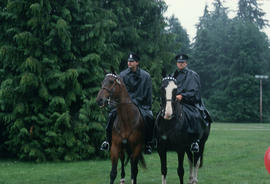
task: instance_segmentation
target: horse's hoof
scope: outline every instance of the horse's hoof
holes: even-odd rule
[[[125,179],[121,179],[120,182],[120,184],[125,184]]]
[[[194,179],[191,181],[190,180],[188,184],[197,184],[198,182],[198,180]]]

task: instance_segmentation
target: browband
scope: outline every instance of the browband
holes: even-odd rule
[[[172,81],[177,82],[175,78],[173,77],[166,77],[162,79],[162,81],[167,80],[174,80]]]
[[[114,74],[110,73],[107,73],[109,74],[106,74],[106,76],[111,76],[115,78],[118,78],[118,76]]]

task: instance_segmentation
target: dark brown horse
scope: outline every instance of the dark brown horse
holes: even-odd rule
[[[131,168],[131,180],[132,184],[137,184],[136,180],[138,172],[138,162],[140,161],[143,167],[146,167],[142,151],[144,147],[144,126],[143,119],[137,106],[133,104],[129,96],[125,85],[122,79],[118,76],[117,76],[113,70],[111,74],[106,74],[105,78],[102,83],[102,86],[99,92],[96,100],[99,106],[103,107],[110,103],[116,106],[117,112],[117,116],[115,120],[113,125],[112,136],[112,142],[110,150],[110,155],[112,164],[112,168],[110,174],[110,184],[113,184],[115,179],[117,175],[117,167],[119,157],[121,162],[121,178],[120,183],[124,184],[125,180],[125,172],[124,168],[125,164],[125,153],[127,153],[127,160],[130,160]]]
[[[185,116],[183,114],[183,107],[181,103],[177,102],[175,97],[177,87],[176,83],[176,79],[172,77],[165,77],[162,81],[162,85],[161,89],[162,93],[162,103],[161,110],[156,119],[157,132],[156,134],[158,143],[157,144],[158,152],[160,157],[161,165],[162,180],[162,184],[166,184],[167,167],[166,154],[167,151],[176,151],[178,156],[178,168],[177,170],[180,181],[180,184],[183,184],[184,169],[183,166],[184,156],[186,152],[189,161],[190,171],[189,180],[189,184],[197,184],[198,180],[197,178],[198,172],[198,168],[202,166],[204,147],[207,139],[210,132],[210,124],[205,128],[199,143],[200,148],[198,153],[194,153],[190,151],[190,146],[193,141],[193,139],[190,134],[187,133],[186,128],[188,122],[185,120]]]

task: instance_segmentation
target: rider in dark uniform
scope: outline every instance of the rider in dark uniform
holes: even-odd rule
[[[193,136],[193,142],[191,145],[191,149],[194,153],[199,151],[199,145],[198,143],[202,135],[203,129],[207,126],[212,122],[212,120],[206,108],[202,102],[201,98],[200,89],[201,88],[199,75],[195,72],[189,69],[187,65],[188,56],[184,54],[180,54],[175,57],[177,64],[178,69],[176,72],[177,88],[176,99],[183,104],[183,109],[185,117],[188,123],[187,132]]]
[[[144,120],[145,124],[145,154],[151,154],[151,146],[150,146],[152,139],[153,134],[154,118],[151,110],[152,102],[152,85],[151,78],[148,72],[144,71],[143,69],[139,68],[139,62],[140,58],[135,53],[130,53],[128,60],[128,68],[121,72],[120,76],[123,80],[127,88],[128,93],[133,102],[139,109]],[[108,123],[106,129],[106,134],[107,140],[103,142],[101,146],[101,150],[109,150],[112,134],[112,126],[116,116],[116,109],[114,108],[109,114]]]

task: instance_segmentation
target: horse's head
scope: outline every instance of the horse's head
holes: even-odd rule
[[[164,119],[169,120],[173,118],[176,104],[176,98],[177,86],[175,77],[179,73],[175,72],[174,76],[166,76],[165,72],[163,70],[162,76],[163,74],[163,77],[161,85],[161,90],[162,110],[162,114],[161,114]]]
[[[105,77],[102,83],[102,86],[100,90],[96,99],[97,104],[101,107],[103,107],[111,103],[111,101],[118,101],[116,100],[120,98],[119,97],[121,90],[122,81],[120,77],[113,72],[105,75]]]
[[[176,89],[177,91],[176,79],[172,77],[166,77],[162,79],[161,91],[162,91],[161,97],[162,99],[162,110],[163,114],[162,115],[164,119],[169,120],[173,117],[173,113],[174,105],[176,101]]]

